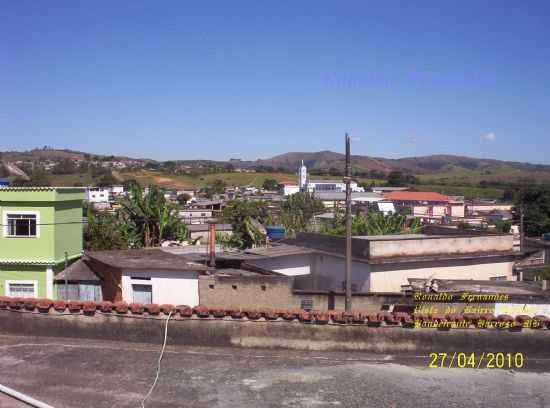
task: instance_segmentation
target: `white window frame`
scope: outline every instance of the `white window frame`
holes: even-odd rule
[[[10,284],[33,284],[34,288],[33,296],[31,297],[37,298],[38,296],[38,281],[36,280],[6,280],[5,283],[5,296],[11,296],[10,293]]]
[[[153,284],[151,280],[135,278],[131,277],[130,281],[130,285],[132,298],[132,302],[134,302],[134,285],[145,286],[146,286],[150,287],[151,291],[151,303],[154,303],[153,298],[154,294],[153,293]]]
[[[10,210],[3,210],[2,222],[3,228],[3,236],[6,238],[40,238],[40,211],[32,211]],[[30,236],[25,236],[9,235],[8,230],[9,232],[8,225],[8,215],[36,215],[36,235]]]

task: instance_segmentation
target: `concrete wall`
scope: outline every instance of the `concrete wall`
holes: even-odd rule
[[[201,276],[199,280],[199,288],[200,304],[205,305],[218,307],[227,307],[232,306],[244,308],[261,308],[290,309],[299,307],[299,299],[296,299],[292,291],[293,279],[289,277],[267,276],[241,277],[219,276]]]
[[[381,258],[421,256],[447,254],[445,255],[491,252],[504,252],[513,250],[513,237],[510,235],[493,235],[491,236],[476,236],[466,237],[452,236],[397,240],[369,241],[369,251],[371,259]]]
[[[433,262],[431,266],[420,266],[415,268],[399,269],[400,265],[383,266],[387,270],[383,271],[381,266],[373,265],[370,277],[371,290],[374,292],[399,292],[402,285],[408,284],[408,278],[427,278],[450,279],[463,279],[486,280],[497,277],[506,277],[507,280],[512,280],[513,262],[509,262],[482,263],[472,264],[465,261],[461,263],[453,265],[445,265],[441,262]]]
[[[306,275],[310,274],[311,270],[310,266],[312,262],[312,257],[309,255],[291,255],[279,257],[247,261],[250,264],[265,269],[281,273],[287,276],[291,276]]]
[[[343,290],[343,284],[345,281],[345,258],[322,254],[313,255],[312,285],[309,289],[331,291],[339,291]],[[370,291],[370,282],[369,278],[370,274],[369,265],[366,263],[353,261],[352,264],[352,282],[353,290],[359,292],[366,292]]]
[[[481,353],[489,350],[503,352],[516,352],[520,350],[529,350],[529,356],[534,357],[550,356],[548,344],[550,334],[548,330],[523,330],[519,332],[491,329],[454,329],[447,331],[432,329],[413,329],[386,327],[319,325],[280,321],[274,322],[263,321],[198,319],[183,320],[176,317],[169,324],[167,339],[169,345],[248,347],[281,349],[322,350],[360,350],[395,354],[424,355],[434,352],[477,352]],[[100,314],[90,317],[79,314],[70,314],[59,316],[40,315],[0,310],[3,334],[56,337],[162,344],[165,319],[131,318]]]
[[[200,304],[212,307],[226,307],[286,309],[302,308],[302,300],[312,301],[312,309],[322,311],[329,310],[344,310],[345,295],[339,290],[335,293],[293,289],[293,281],[297,278],[272,276],[242,277],[200,276],[199,281]],[[361,293],[353,297],[353,309],[374,312],[380,311],[383,304],[412,304],[412,298],[399,295]]]
[[[134,302],[132,284],[152,285],[152,303],[197,306],[199,303],[199,296],[198,273],[191,271],[140,271],[124,270],[122,273],[122,296],[123,300],[129,303]],[[150,280],[136,279],[131,279],[134,278],[150,278]]]

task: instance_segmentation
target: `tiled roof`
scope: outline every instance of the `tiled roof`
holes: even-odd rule
[[[78,187],[47,187],[31,186],[26,187],[3,187],[1,191],[4,192],[8,192],[36,191],[73,191],[84,192],[84,188]]]
[[[176,255],[166,252],[159,248],[147,248],[145,249],[113,250],[111,251],[91,251],[85,253],[89,258],[118,269],[155,270],[188,271],[206,271],[212,269],[204,265],[196,263],[182,255]]]
[[[383,327],[410,329],[417,327],[438,327],[466,329],[479,329],[494,330],[495,334],[505,332],[505,329],[516,331],[524,329],[550,331],[550,317],[543,315],[532,316],[524,315],[511,316],[503,314],[495,315],[491,313],[481,314],[455,314],[391,312],[383,311],[370,313],[357,310],[349,312],[335,311],[308,311],[300,309],[277,310],[262,308],[258,309],[234,307],[210,307],[202,305],[191,307],[183,305],[157,304],[147,304],[116,302],[70,301],[28,298],[0,297],[0,310],[31,313],[39,313],[43,315],[82,315],[92,317],[96,315],[116,315],[120,317],[129,316],[134,318],[142,316],[151,319],[165,319],[164,315],[172,315],[177,319],[193,319],[206,320],[225,319],[242,321],[249,320],[271,322],[296,322],[321,325],[364,325],[372,327]]]
[[[450,202],[450,197],[439,193],[433,192],[423,192],[401,191],[392,191],[394,192],[385,193],[384,196],[387,199],[397,201],[416,201],[439,202]]]

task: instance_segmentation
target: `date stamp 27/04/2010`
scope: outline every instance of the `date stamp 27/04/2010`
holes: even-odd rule
[[[525,363],[525,357],[523,353],[519,352],[514,353],[506,352],[484,352],[480,354],[473,352],[468,353],[462,352],[449,353],[443,352],[436,353],[434,352],[429,354],[428,368],[468,368],[501,369],[516,369],[523,368]]]

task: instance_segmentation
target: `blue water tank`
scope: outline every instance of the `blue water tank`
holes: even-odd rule
[[[272,241],[276,241],[284,239],[285,235],[285,230],[283,226],[266,226],[266,231],[268,238]]]
[[[547,233],[543,234],[543,240],[546,241],[550,242],[550,233]]]

